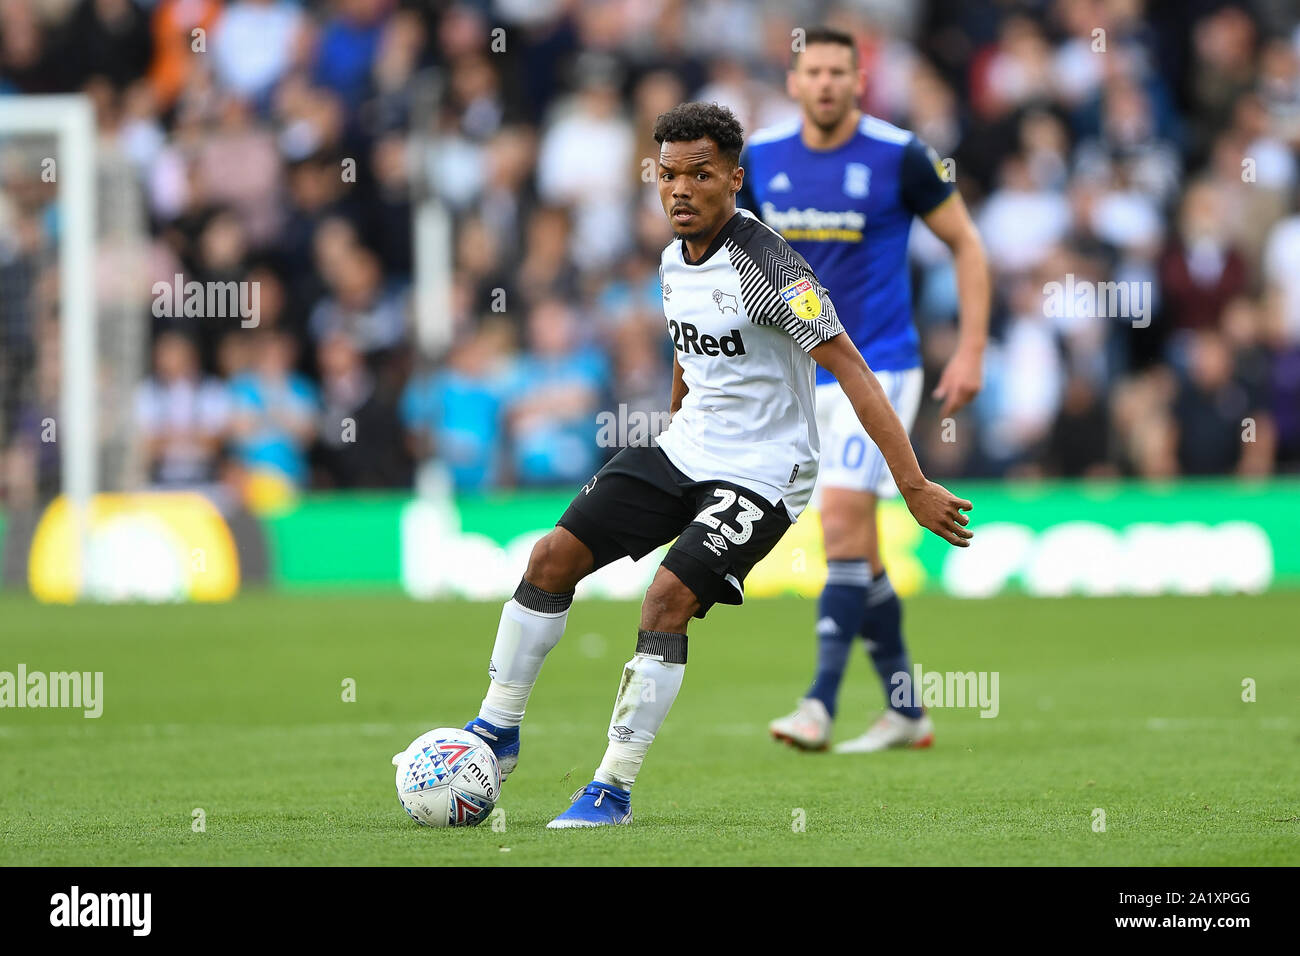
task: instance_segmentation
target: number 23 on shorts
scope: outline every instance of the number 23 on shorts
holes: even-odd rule
[[[753,524],[764,516],[763,510],[755,505],[745,496],[727,488],[716,488],[713,493],[719,500],[702,510],[694,520],[713,530],[718,531],[730,542],[737,545],[743,544],[749,540],[753,532]],[[739,512],[730,518],[739,526],[739,531],[716,516],[731,509],[734,505],[739,505]]]

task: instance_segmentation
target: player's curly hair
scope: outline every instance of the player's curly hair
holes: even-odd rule
[[[690,141],[706,137],[714,141],[720,155],[727,158],[733,166],[738,164],[744,141],[744,130],[734,114],[726,107],[715,103],[689,102],[680,104],[657,118],[654,131],[654,138],[657,143]]]

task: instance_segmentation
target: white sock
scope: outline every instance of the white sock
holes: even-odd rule
[[[492,654],[489,671],[491,682],[478,714],[481,718],[499,727],[516,727],[521,723],[529,697],[547,654],[558,642],[564,630],[572,594],[554,595],[521,581],[515,596],[504,605]]]
[[[685,663],[668,663],[660,657],[641,653],[644,644],[639,640],[637,654],[625,665],[608,732],[609,742],[605,755],[594,776],[595,780],[625,790],[631,789],[651,744],[668,713],[680,689],[684,675]],[[682,659],[684,659],[685,635],[673,635],[682,637]]]

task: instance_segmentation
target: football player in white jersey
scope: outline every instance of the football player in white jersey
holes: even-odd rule
[[[536,544],[514,597],[504,606],[489,667],[491,682],[477,718],[466,726],[493,746],[504,777],[514,769],[519,755],[519,725],[545,657],[561,638],[577,582],[598,568],[625,556],[638,558],[675,539],[644,598],[634,656],[624,668],[608,730],[608,748],[592,780],[548,826],[555,829],[631,823],[630,791],[646,755],[680,688],[687,658],[687,624],[717,603],[741,604],[745,575],[776,543],[807,503],[815,482],[819,450],[813,398],[815,362],[835,374],[862,424],[880,449],[917,523],[957,546],[969,545],[968,503],[923,476],[905,431],[874,375],[841,327],[832,303],[808,265],[781,237],[734,204],[745,173],[738,163],[744,132],[730,111],[715,104],[686,103],[658,117],[659,195],[677,238],[662,253],[662,285],[667,328],[676,348],[669,425],[654,446],[624,448],[582,488],[552,531]]]

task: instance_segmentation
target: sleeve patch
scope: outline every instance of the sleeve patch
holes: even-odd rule
[[[806,278],[801,278],[781,288],[779,294],[795,315],[806,321],[813,321],[822,315],[822,302],[812,282]]]

